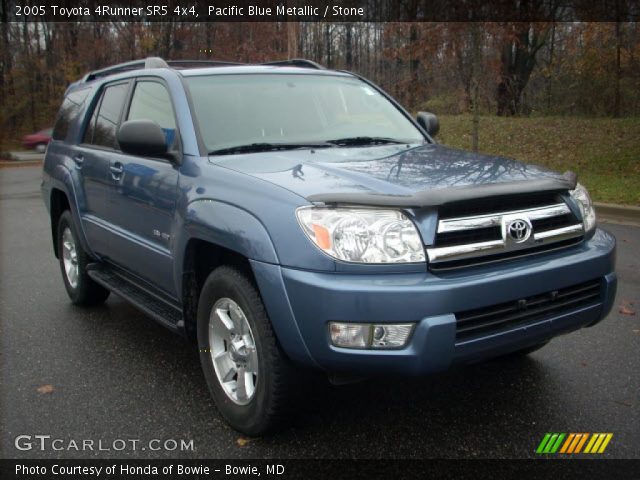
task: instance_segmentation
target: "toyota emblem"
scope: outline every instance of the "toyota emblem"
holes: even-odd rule
[[[509,222],[506,229],[509,236],[515,243],[520,243],[524,242],[529,239],[532,230],[531,225],[528,221],[521,219],[516,219]]]

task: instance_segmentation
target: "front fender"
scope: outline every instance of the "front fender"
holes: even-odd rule
[[[200,199],[190,203],[187,207],[184,222],[184,237],[179,246],[180,258],[184,258],[184,253],[188,240],[195,238],[207,241],[240,254],[248,259],[275,264],[279,263],[276,251],[267,230],[257,218],[245,210],[233,205],[212,199]]]
[[[239,207],[215,200],[206,199],[194,201],[188,205],[184,220],[183,235],[179,242],[177,259],[184,259],[187,243],[192,239],[203,240],[238,253],[249,260],[276,335],[285,351],[292,359],[309,366],[317,366],[310,355],[290,309],[280,271],[279,260],[272,241],[265,227],[256,217]],[[182,261],[177,261],[176,266],[176,284],[182,289]]]

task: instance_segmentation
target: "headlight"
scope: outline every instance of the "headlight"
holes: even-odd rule
[[[577,201],[578,206],[581,210],[585,232],[588,232],[596,227],[596,213],[591,199],[586,188],[582,185],[578,183],[575,190],[569,191],[572,198]]]
[[[393,210],[380,210],[360,208],[336,208],[302,207],[295,212],[305,234],[325,253],[337,259],[349,262],[368,263],[400,263],[425,262],[424,248],[420,237],[414,225],[402,212]]]

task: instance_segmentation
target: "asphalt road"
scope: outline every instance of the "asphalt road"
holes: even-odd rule
[[[496,360],[427,378],[397,378],[375,379],[344,387],[317,388],[295,416],[292,428],[267,438],[245,441],[222,421],[208,396],[194,346],[163,329],[113,294],[102,308],[86,309],[74,307],[68,301],[52,249],[47,215],[39,193],[40,168],[0,168],[0,457],[25,457],[254,458],[531,457],[545,432],[613,432],[605,457],[640,458],[640,228],[616,225],[605,226],[618,237],[619,291],[613,313],[598,326],[558,338],[528,358],[514,361]],[[115,439],[139,439],[138,450],[111,451],[39,450],[17,450],[14,444],[17,435],[47,435],[68,441],[103,440],[102,448],[112,447]],[[140,449],[153,439],[193,440],[194,451],[153,451]],[[632,316],[618,313],[623,302],[638,313]],[[43,385],[51,385],[51,393],[38,392]]]

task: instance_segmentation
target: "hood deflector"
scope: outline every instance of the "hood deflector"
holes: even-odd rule
[[[568,171],[558,178],[548,178],[509,182],[481,184],[476,186],[469,185],[421,191],[410,195],[392,195],[363,192],[333,193],[313,194],[306,197],[308,201],[316,203],[360,205],[388,207],[428,207],[475,199],[533,193],[574,190],[577,184],[577,177],[575,173]]]

